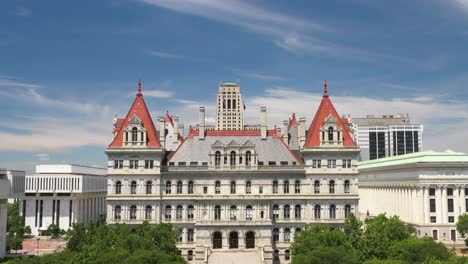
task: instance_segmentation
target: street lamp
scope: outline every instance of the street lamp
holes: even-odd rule
[[[37,241],[37,256],[39,256],[39,243],[40,239],[38,236]]]

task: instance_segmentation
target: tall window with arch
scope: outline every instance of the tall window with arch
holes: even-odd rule
[[[237,220],[237,207],[234,205],[233,204],[230,208],[230,220]]]
[[[231,151],[230,156],[230,164],[231,166],[235,166],[236,164],[236,153],[235,151]]]
[[[171,194],[171,181],[166,181],[165,190],[166,194]]]
[[[187,242],[190,243],[194,242],[194,229],[188,229],[187,232]]]
[[[132,181],[131,184],[130,189],[130,193],[132,194],[136,194],[136,191],[137,185],[136,181]]]
[[[290,217],[290,206],[288,205],[284,205],[283,209],[283,213],[284,219],[289,219]]]
[[[348,203],[346,206],[345,204],[344,210],[345,218],[348,218],[350,216],[351,212],[351,207]]]
[[[285,228],[284,231],[284,240],[285,242],[289,242],[291,237],[291,232],[289,228]]]
[[[167,205],[165,208],[165,220],[171,221],[169,220],[171,220],[172,208],[170,205]]]
[[[216,151],[215,154],[215,166],[218,167],[221,165],[221,153],[220,151]]]
[[[272,236],[273,242],[278,242],[279,240],[279,230],[278,228],[274,228],[272,232]]]
[[[187,208],[187,218],[191,220],[195,219],[194,218],[194,207],[193,205],[189,205]]]
[[[132,142],[137,142],[138,140],[138,129],[135,127],[133,127],[132,130]]]
[[[333,193],[331,194],[335,193],[335,182],[332,180],[330,180],[329,183],[329,193]]]
[[[147,181],[146,184],[146,194],[152,194],[152,188],[153,184],[152,186],[152,181]]]
[[[273,205],[272,214],[272,219],[278,219],[279,217],[279,206],[277,205]]]
[[[117,205],[119,206],[115,206],[114,213],[114,219],[116,220],[120,220],[121,218],[121,206]]]
[[[295,193],[298,194],[300,193],[301,185],[300,181],[298,180],[296,180],[295,183]]]
[[[176,220],[180,220],[182,219],[183,209],[182,205],[178,205],[176,208]]]
[[[248,205],[246,208],[246,220],[252,220],[253,218],[253,209],[251,205]]]
[[[333,129],[334,131],[333,127],[329,127],[328,130],[328,141],[332,141],[334,140],[333,131],[334,133]]]
[[[189,181],[188,186],[188,194],[193,194],[194,190],[194,186],[193,181]]]
[[[152,208],[149,204],[147,207],[146,205],[145,212],[145,219],[148,220],[152,218]]]
[[[231,194],[235,194],[236,192],[236,183],[235,181],[231,181],[230,188],[230,192]]]
[[[274,194],[277,194],[278,192],[278,181],[273,181],[273,185],[272,188],[273,186],[272,190]]]
[[[300,206],[299,204],[295,206],[295,218],[297,219],[301,219],[301,204]]]
[[[214,212],[214,219],[217,220],[221,220],[221,208],[218,204],[216,207],[215,205]]]
[[[283,192],[286,194],[290,193],[289,192],[289,181],[285,180],[287,181],[284,181]]]
[[[332,219],[336,219],[336,206],[334,205],[330,205],[329,210],[329,218]]]
[[[134,205],[133,204],[130,208],[130,218],[131,220],[135,220],[136,219],[137,211],[137,207]]]
[[[121,194],[122,185],[121,181],[117,181],[115,185],[115,194]]]
[[[215,184],[215,194],[220,194],[221,192],[221,185],[220,181],[216,181]]]
[[[246,154],[246,166],[251,166],[252,164],[252,155],[251,151],[247,151]]]
[[[314,218],[316,219],[320,219],[321,217],[321,206],[317,204],[317,205],[314,206]]]
[[[350,182],[349,180],[345,180],[344,185],[344,192],[346,193],[350,193]]]
[[[315,194],[319,194],[320,192],[320,182],[319,180],[315,180],[314,183],[314,192]]]
[[[183,189],[182,181],[178,181],[177,184],[177,194],[182,194],[182,187]]]
[[[248,181],[246,183],[246,194],[251,194],[251,183],[252,182]]]

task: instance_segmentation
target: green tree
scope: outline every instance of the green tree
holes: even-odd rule
[[[47,235],[52,237],[53,238],[57,238],[64,234],[65,232],[64,230],[60,229],[60,227],[58,225],[52,224],[47,228],[46,234],[47,232]]]
[[[389,258],[397,260],[405,261],[408,263],[422,263],[428,259],[441,260],[447,260],[452,256],[446,246],[441,243],[437,243],[432,240],[427,238],[421,239],[414,237],[412,237],[407,239],[397,242],[390,247],[389,252]]]
[[[293,255],[304,254],[318,248],[329,247],[341,247],[351,251],[352,247],[348,241],[343,231],[337,229],[333,229],[328,225],[319,224],[312,226],[306,225],[303,231],[298,235],[294,239],[294,241],[291,246],[291,251]]]
[[[360,252],[360,251],[362,247],[361,243],[363,232],[362,226],[362,222],[353,215],[355,214],[350,214],[350,215],[346,220],[344,226],[344,232],[346,236],[349,243],[350,243],[352,247]]]
[[[356,264],[360,263],[359,259],[354,253],[349,251],[343,247],[323,247],[321,248],[315,248],[315,249],[293,257],[292,264],[314,264],[318,263],[323,264],[338,264],[336,263],[345,264]]]
[[[464,214],[459,216],[456,224],[456,228],[459,233],[463,236],[467,233],[468,233],[468,214]],[[465,245],[468,246],[468,237],[463,241],[465,241]]]
[[[8,205],[8,209],[7,210],[8,214],[7,223],[7,251],[22,249],[22,243],[24,239],[25,235],[30,234],[31,230],[29,226],[25,226],[25,222],[24,217],[20,215],[20,202],[18,201]]]

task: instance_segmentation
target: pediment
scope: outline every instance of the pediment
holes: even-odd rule
[[[217,140],[212,144],[212,147],[219,148],[225,147],[224,146],[224,145],[221,141]]]
[[[337,121],[331,114],[324,120],[324,124],[331,124],[335,125],[337,122]]]
[[[241,145],[237,142],[238,141],[233,140],[226,146],[229,147],[237,147]]]
[[[255,145],[252,141],[248,140],[243,144],[243,147],[254,147]]]
[[[135,113],[132,118],[129,120],[129,124],[134,125],[141,125],[141,119],[139,118],[138,117]]]

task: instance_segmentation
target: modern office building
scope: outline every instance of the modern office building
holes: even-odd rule
[[[101,219],[105,219],[105,204],[107,187],[106,186],[106,170],[101,168],[78,165],[36,165],[36,174],[26,176],[25,187],[25,197],[23,203],[23,211],[26,226],[30,226],[33,235],[43,235],[51,224],[57,224],[62,230],[67,230],[75,223],[81,223],[96,222]]]
[[[359,159],[363,161],[412,153],[422,151],[422,143],[423,125],[411,123],[408,116],[398,115],[387,115],[377,116],[369,115],[364,118],[347,118],[351,125],[355,140],[361,150]]]
[[[383,213],[390,215],[396,215],[416,228],[418,236],[432,237],[436,240],[463,240],[456,230],[456,223],[458,216],[468,212],[468,155],[463,153],[447,152],[432,152],[428,151],[361,162],[358,164],[359,172],[359,184],[360,208],[361,214],[368,214],[374,216]]]
[[[323,98],[307,133],[304,118],[289,121],[283,132],[268,128],[266,107],[261,107],[259,114],[259,125],[243,126],[243,106],[238,85],[229,82],[221,84],[217,99],[218,108],[215,127],[205,124],[205,107],[200,107],[198,125],[191,127],[187,136],[175,151],[169,153],[164,147],[166,139],[161,118],[157,131],[144,100],[140,85],[133,103],[118,129],[114,128],[114,138],[106,150],[108,157],[108,177],[107,222],[111,224],[118,223],[139,224],[147,221],[152,224],[167,222],[173,224],[180,234],[177,244],[183,255],[192,263],[204,263],[227,252],[247,253],[264,263],[287,263],[291,260],[290,246],[296,232],[300,232],[305,224],[324,223],[340,227],[351,213],[358,213],[357,167],[356,163],[359,150],[352,138],[345,119],[340,118],[332,103],[325,85]]]

